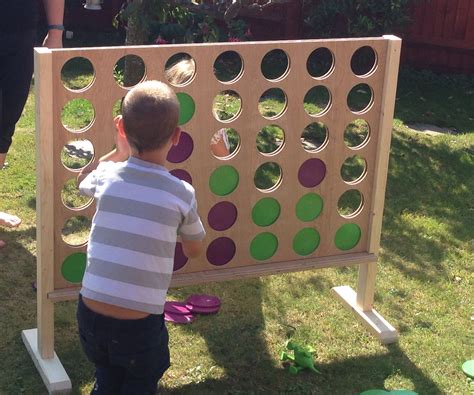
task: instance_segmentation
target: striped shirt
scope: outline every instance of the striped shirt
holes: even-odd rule
[[[95,197],[98,206],[93,218],[87,253],[87,265],[82,284],[81,294],[87,298],[122,307],[154,314],[163,313],[166,296],[173,272],[174,256],[177,234],[184,240],[200,240],[204,238],[205,232],[198,214],[194,190],[191,185],[173,176],[162,166],[131,157],[125,162],[103,162],[81,182],[79,188],[82,194]]]

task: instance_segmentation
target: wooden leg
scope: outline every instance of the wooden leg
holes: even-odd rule
[[[358,286],[358,290],[357,294],[350,286],[341,286],[332,288],[333,292],[340,300],[347,309],[353,312],[359,320],[381,343],[386,344],[392,343],[398,341],[398,334],[394,327],[383,318],[373,307],[375,283],[376,266],[376,262],[365,263],[360,264]]]

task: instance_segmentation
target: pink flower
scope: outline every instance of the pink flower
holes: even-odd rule
[[[241,40],[239,38],[235,37],[229,37],[228,42],[240,42]]]
[[[252,36],[252,34],[250,28],[251,27],[249,27],[244,35],[247,39],[248,38]]]
[[[168,44],[168,41],[164,39],[160,36],[157,36],[159,37],[155,40],[155,44],[159,45]]]

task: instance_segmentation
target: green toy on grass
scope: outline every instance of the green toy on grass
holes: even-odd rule
[[[314,366],[313,356],[312,355],[316,350],[311,347],[302,347],[293,342],[288,340],[285,345],[287,349],[293,351],[293,355],[289,354],[284,351],[280,354],[280,361],[291,361],[292,363],[288,368],[289,372],[294,375],[298,374],[301,370],[308,369],[314,371],[312,372],[321,373]]]

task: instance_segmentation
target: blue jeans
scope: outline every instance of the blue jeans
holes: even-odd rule
[[[77,319],[81,345],[88,359],[96,365],[96,381],[91,394],[114,394],[133,395],[156,394],[158,382],[170,365],[170,358],[168,344],[168,335],[163,315],[151,315],[143,319],[135,320],[121,320],[108,317],[95,313],[85,305],[80,294],[77,312]]]

